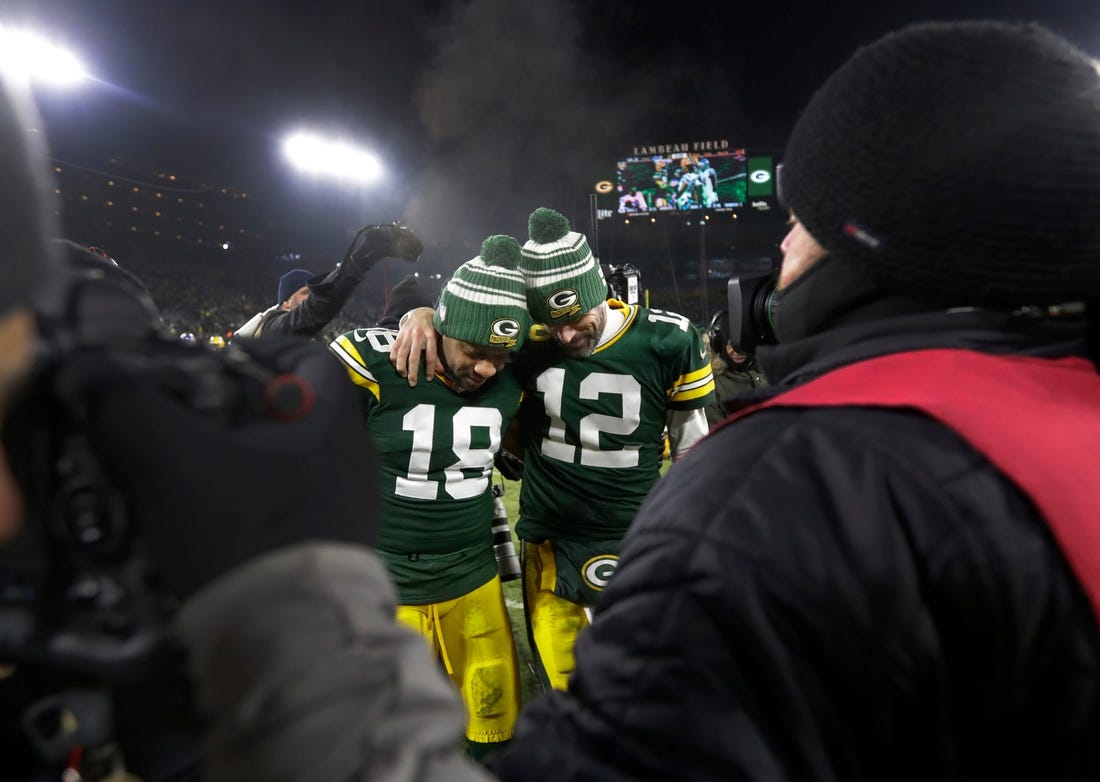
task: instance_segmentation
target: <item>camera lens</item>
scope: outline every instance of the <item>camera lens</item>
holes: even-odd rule
[[[729,340],[739,351],[753,355],[759,345],[776,344],[775,317],[777,306],[777,290],[778,274],[773,271],[750,273],[733,277],[728,282]]]
[[[757,290],[757,295],[754,304],[754,322],[757,327],[761,340],[761,344],[773,344],[777,341],[775,333],[775,316],[778,304],[777,289],[773,282]]]

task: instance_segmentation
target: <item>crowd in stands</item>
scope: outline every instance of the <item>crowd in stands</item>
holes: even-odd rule
[[[174,334],[191,333],[201,340],[217,335],[227,337],[257,312],[272,305],[276,280],[287,270],[286,265],[270,260],[230,264],[158,257],[154,259],[137,258],[120,260],[122,265],[136,274],[146,285],[160,307],[165,326]],[[715,290],[709,290],[709,308],[705,306],[702,291],[696,286],[672,286],[661,276],[649,280],[648,268],[645,288],[649,290],[651,306],[683,313],[695,324],[705,326],[711,310],[723,303]],[[384,308],[386,292],[368,281],[356,291],[326,332],[334,335],[379,321]]]
[[[138,258],[121,260],[122,265],[136,274],[145,284],[160,307],[165,326],[174,334],[192,333],[200,340],[217,334],[225,337],[259,311],[272,305],[276,281],[287,268],[273,261],[258,261],[246,264],[197,263],[193,260],[181,261],[177,259],[159,257],[155,260]],[[355,327],[376,322],[381,315],[385,292],[364,285],[349,301],[341,314],[332,322],[331,331],[337,334]]]

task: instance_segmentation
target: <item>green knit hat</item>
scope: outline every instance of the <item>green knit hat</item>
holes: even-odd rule
[[[531,317],[536,322],[553,325],[574,320],[606,300],[609,288],[583,234],[570,231],[568,220],[559,212],[543,207],[532,212],[529,219],[529,240],[523,247],[520,268],[527,285],[527,302]]]
[[[518,242],[510,236],[496,235],[484,240],[479,256],[461,265],[443,288],[434,318],[435,329],[445,336],[476,345],[513,349],[521,346],[529,330],[530,318],[526,307],[524,278],[516,267],[521,257]]]

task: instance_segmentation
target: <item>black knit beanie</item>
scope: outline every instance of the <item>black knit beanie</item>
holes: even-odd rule
[[[276,304],[280,305],[308,283],[315,276],[313,272],[305,269],[298,268],[287,272],[280,277],[277,288],[277,295]]]
[[[376,325],[382,328],[397,329],[402,315],[415,308],[432,306],[433,298],[423,287],[419,277],[410,274],[405,277],[389,291],[382,316]]]
[[[788,205],[810,234],[835,257],[851,265],[885,291],[939,304],[1005,307],[1100,298],[1100,74],[1094,61],[1055,34],[1038,26],[990,22],[924,23],[903,29],[860,50],[818,89],[793,130],[784,161],[781,186]]]

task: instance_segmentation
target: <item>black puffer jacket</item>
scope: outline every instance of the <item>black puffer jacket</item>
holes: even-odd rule
[[[577,668],[568,692],[548,695],[525,710],[512,746],[495,768],[504,779],[580,780],[1100,780],[1100,632],[1087,600],[1031,502],[954,432],[916,412],[867,408],[781,409],[763,411],[714,433],[671,469],[649,496],[629,534],[618,571],[598,607],[595,624],[577,642]],[[1012,325],[1007,319],[971,312],[915,315],[841,328],[761,355],[774,393],[856,359],[923,347],[960,347],[999,353],[1064,355],[1080,348],[1053,335]]]

